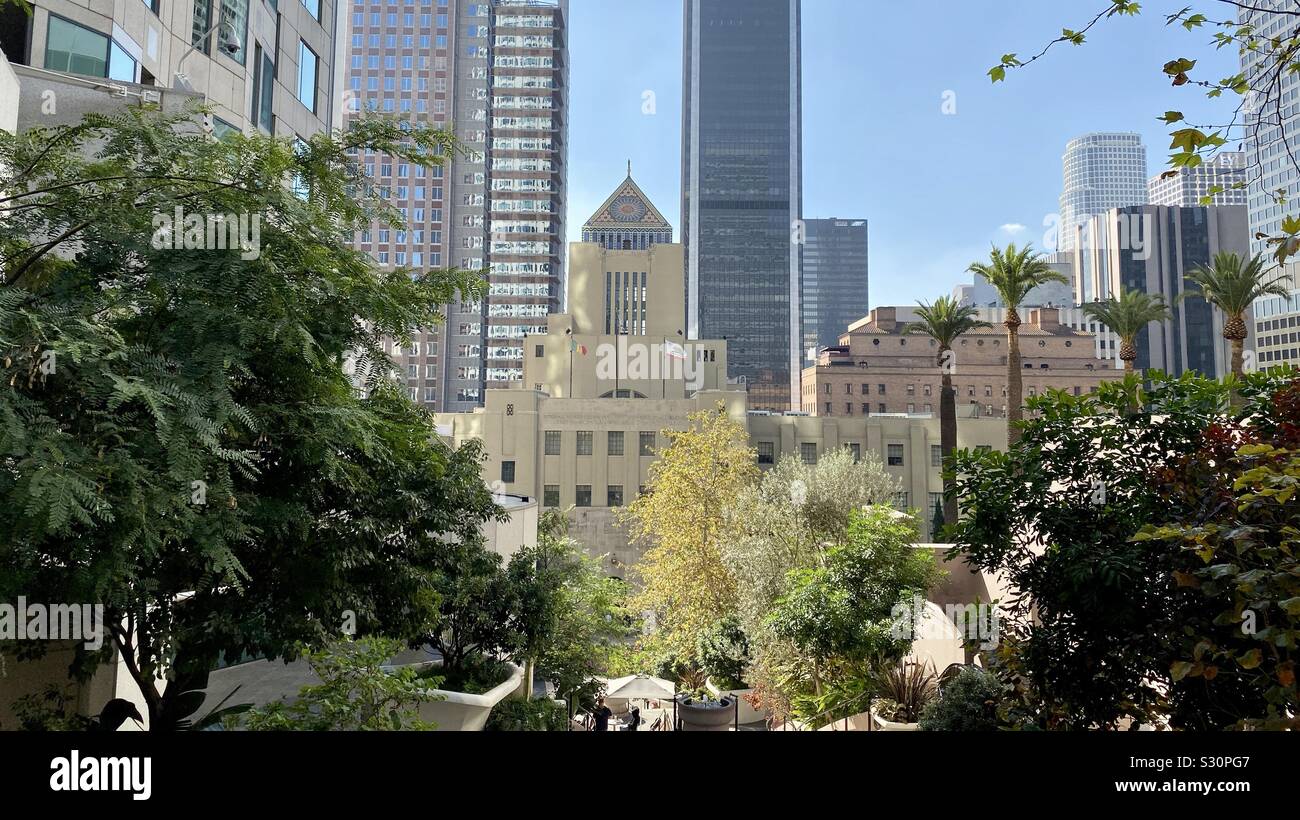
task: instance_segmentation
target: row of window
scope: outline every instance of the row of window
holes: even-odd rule
[[[563,431],[545,431],[544,436],[544,455],[557,456],[562,454]],[[625,452],[625,434],[621,431],[607,431],[607,455],[612,456],[623,456]],[[576,456],[592,456],[593,452],[594,431],[576,431]],[[638,456],[655,456],[656,432],[639,432],[638,443]]]

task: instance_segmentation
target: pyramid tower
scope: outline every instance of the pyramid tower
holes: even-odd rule
[[[673,228],[631,177],[630,162],[628,176],[587,221],[583,226],[583,241],[596,243],[609,250],[644,250],[655,244],[670,244],[673,240]]]

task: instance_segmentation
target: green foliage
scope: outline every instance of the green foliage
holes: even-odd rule
[[[978,318],[979,312],[972,306],[964,306],[952,296],[942,296],[929,305],[923,303],[917,308],[916,313],[920,321],[907,327],[908,332],[928,335],[938,343],[938,351],[941,358],[944,351],[950,350],[957,338],[972,330],[991,326]]]
[[[539,699],[527,700],[520,698],[509,698],[497,704],[492,710],[485,728],[488,732],[560,732],[567,731],[569,722],[567,710],[564,704],[548,699]]]
[[[1269,295],[1285,297],[1291,292],[1285,284],[1289,280],[1282,270],[1265,271],[1264,259],[1258,255],[1248,258],[1229,251],[1221,251],[1215,255],[1212,264],[1198,266],[1187,274],[1187,279],[1199,286],[1200,292],[1186,291],[1187,295],[1199,295],[1222,310],[1231,318],[1241,318],[1257,299]]]
[[[442,657],[444,673],[454,686],[465,685],[476,679],[475,672],[487,658],[516,653],[524,641],[519,615],[521,608],[520,589],[502,563],[501,556],[487,549],[478,538],[444,546],[433,558],[432,586],[439,602],[437,611],[430,616],[431,629],[412,643],[431,645]]]
[[[873,686],[872,664],[898,661],[910,647],[910,640],[900,635],[895,623],[895,607],[918,593],[923,595],[942,578],[929,552],[914,548],[917,537],[914,521],[889,508],[876,505],[854,515],[845,543],[829,550],[821,567],[791,571],[787,591],[765,621],[774,639],[768,670],[777,705],[787,705],[797,715],[807,717],[865,710],[864,696]]]
[[[608,674],[613,649],[631,635],[631,620],[625,608],[626,586],[621,580],[604,576],[599,562],[586,556],[583,546],[568,535],[568,519],[561,511],[548,511],[540,521],[538,544],[515,555],[507,568],[520,605],[515,615],[521,639],[516,657],[521,663],[533,662],[542,678],[553,682],[563,697],[584,700],[594,697],[600,687],[595,677]]]
[[[84,676],[116,648],[145,694],[152,728],[174,728],[191,681],[223,656],[296,657],[299,645],[320,646],[336,639],[353,616],[362,634],[417,635],[429,628],[438,604],[433,578],[446,544],[472,541],[484,520],[499,514],[479,476],[479,449],[449,450],[430,434],[430,418],[392,387],[381,339],[438,323],[441,304],[484,287],[477,273],[381,269],[342,239],[373,219],[394,220],[394,209],[367,194],[372,190],[348,152],[378,150],[421,164],[438,164],[457,148],[448,134],[366,120],[339,134],[314,136],[305,147],[258,135],[212,140],[197,126],[193,112],[165,115],[141,106],[113,116],[92,115],[76,126],[0,135],[0,372],[0,530],[0,597],[104,604],[113,640],[98,657],[82,656],[75,671]],[[180,209],[187,214],[259,217],[260,239],[254,259],[239,249],[179,250],[156,240],[156,220]],[[343,365],[350,356],[358,362],[369,396],[360,398]],[[153,691],[158,676],[170,681],[162,695]]]
[[[1151,723],[1167,716],[1175,727],[1213,728],[1234,722],[1227,711],[1251,707],[1252,694],[1227,676],[1191,685],[1170,675],[1186,630],[1219,615],[1217,603],[1174,581],[1184,559],[1172,548],[1130,539],[1151,521],[1193,521],[1200,506],[1171,496],[1158,480],[1170,467],[1202,447],[1205,431],[1225,417],[1229,398],[1227,385],[1190,374],[1174,379],[1153,372],[1151,391],[1143,396],[1136,376],[1102,385],[1094,395],[1075,397],[1056,390],[1029,402],[1037,415],[1026,424],[1024,437],[1006,453],[959,453],[955,458],[959,494],[967,513],[955,530],[953,558],[961,556],[984,571],[1001,573],[1019,595],[1007,602],[996,655],[990,659],[1014,690],[1008,708],[1016,713],[1012,723],[1049,728],[1110,728],[1128,720]],[[1254,376],[1245,392],[1253,401],[1241,414],[1271,418],[1270,398],[1279,386],[1276,378]],[[1129,408],[1146,403],[1144,413]]]
[[[916,661],[904,661],[891,663],[877,664],[873,669],[874,691],[881,699],[874,708],[881,717],[887,720],[905,723],[917,723],[923,711],[937,696],[938,686],[937,675],[930,664]]]
[[[1300,640],[1300,505],[1293,500],[1300,482],[1300,380],[1295,380],[1273,394],[1269,403],[1247,423],[1226,421],[1208,426],[1200,447],[1159,473],[1160,490],[1191,515],[1157,518],[1164,523],[1146,526],[1132,539],[1136,542],[1165,542],[1175,549],[1173,576],[1177,585],[1196,591],[1209,606],[1198,619],[1186,623],[1169,672],[1174,680],[1194,685],[1197,678],[1210,684],[1234,679],[1246,692],[1235,700],[1220,699],[1213,706],[1241,726],[1296,729],[1300,706],[1296,682],[1296,663]]]
[[[940,686],[937,698],[924,707],[920,715],[919,723],[923,731],[952,731],[981,732],[994,731],[999,728],[998,707],[1003,695],[1003,683],[992,673],[972,666],[963,667],[953,678]]]
[[[1134,346],[1139,333],[1150,323],[1164,321],[1170,317],[1170,310],[1161,296],[1124,288],[1116,299],[1085,305],[1083,309],[1086,315],[1104,325],[1120,337],[1122,344],[1120,356],[1131,369],[1133,358],[1128,358],[1127,353],[1136,358],[1136,350],[1128,350]]]
[[[1004,249],[993,247],[988,262],[976,262],[969,265],[968,272],[982,275],[998,293],[1009,314],[1017,311],[1030,291],[1044,284],[1053,282],[1068,284],[1068,280],[1064,275],[1054,271],[1030,245],[1019,248],[1012,242]]]
[[[706,632],[700,636],[697,644],[696,659],[701,670],[722,690],[734,690],[747,688],[745,681],[745,673],[750,660],[748,640],[737,617],[733,615],[719,620]]]
[[[292,704],[280,701],[249,711],[240,724],[229,720],[231,728],[241,727],[253,731],[428,731],[437,727],[419,719],[418,705],[439,700],[429,691],[437,687],[439,681],[419,678],[413,667],[382,668],[402,649],[402,641],[375,638],[356,641],[344,641],[324,650],[308,652],[306,656],[313,672],[322,681],[319,685],[304,686]]]
[[[11,708],[17,724],[16,728],[23,731],[86,731],[95,727],[94,719],[77,714],[76,698],[63,688],[50,683],[41,691],[25,695],[15,700]]]

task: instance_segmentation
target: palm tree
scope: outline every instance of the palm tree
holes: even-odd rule
[[[1008,447],[1013,446],[1021,436],[1018,424],[1023,418],[1023,387],[1018,329],[1022,323],[1018,313],[1024,299],[1034,288],[1050,282],[1068,284],[1069,280],[1062,274],[1055,271],[1028,244],[1021,250],[1012,242],[1005,250],[994,247],[988,263],[976,262],[971,264],[967,271],[983,276],[998,293],[1006,309],[1005,323],[1008,341],[1008,388],[1007,405]]]
[[[1149,323],[1167,320],[1171,317],[1169,308],[1162,297],[1135,290],[1122,290],[1118,298],[1083,306],[1083,312],[1089,317],[1104,325],[1120,338],[1119,356],[1126,372],[1133,372],[1138,353],[1136,345],[1136,337]]]
[[[1290,292],[1280,281],[1284,276],[1280,271],[1269,281],[1265,282],[1264,259],[1259,255],[1247,259],[1233,252],[1223,251],[1216,254],[1210,266],[1200,266],[1187,274],[1186,278],[1199,286],[1201,292],[1184,291],[1178,299],[1200,296],[1224,312],[1226,320],[1222,334],[1232,347],[1231,366],[1233,375],[1240,380],[1244,374],[1243,345],[1248,333],[1244,315],[1256,299],[1270,295],[1286,297]]]
[[[955,450],[957,441],[956,398],[952,380],[953,368],[952,347],[956,339],[968,331],[991,325],[978,319],[976,308],[962,305],[953,297],[940,297],[931,305],[921,304],[916,312],[921,321],[908,327],[908,333],[925,333],[937,342],[937,363],[941,371],[940,417],[941,449],[945,465]],[[943,519],[946,526],[956,524],[957,504],[950,477],[945,475],[944,484]]]

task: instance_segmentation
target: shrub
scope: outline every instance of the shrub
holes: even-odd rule
[[[925,731],[995,731],[998,727],[997,706],[1002,696],[1002,684],[994,674],[973,666],[962,667],[957,674],[940,688],[938,697],[922,710],[920,718],[921,729]]]
[[[548,699],[525,700],[521,698],[511,698],[498,703],[493,709],[485,727],[486,731],[520,732],[549,731],[566,731],[568,727],[568,715],[566,706],[559,702]]]
[[[702,670],[706,673],[716,686],[723,690],[745,689],[744,675],[750,660],[748,639],[742,629],[738,618],[733,615],[719,620],[707,631],[701,635],[697,643],[697,659]]]

